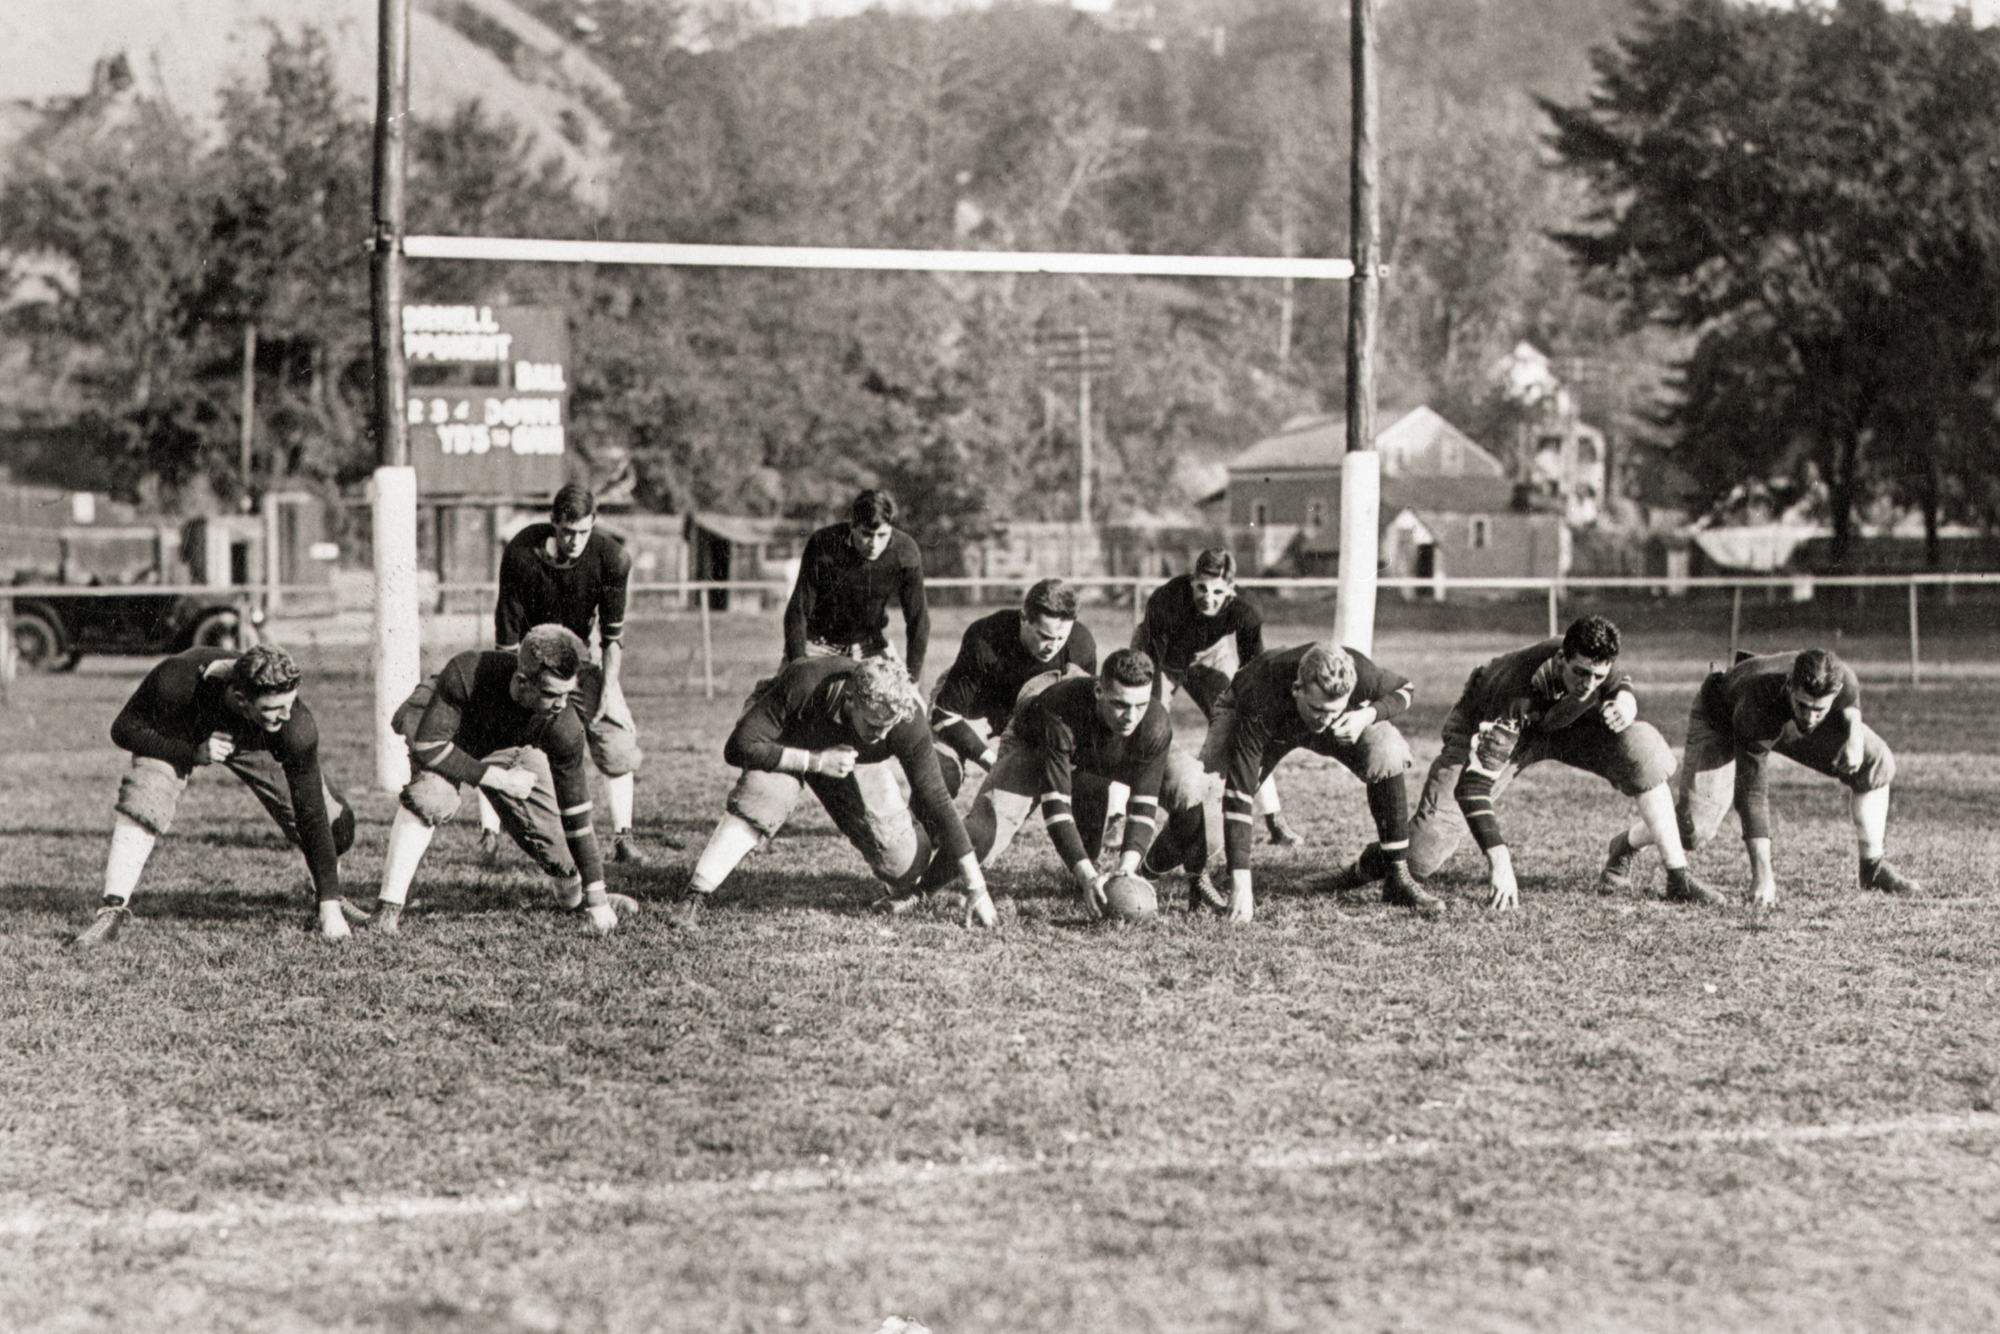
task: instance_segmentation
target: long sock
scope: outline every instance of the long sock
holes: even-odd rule
[[[1640,818],[1653,843],[1659,847],[1665,867],[1670,870],[1687,868],[1687,856],[1681,840],[1671,790],[1663,783],[1640,794],[1637,801]]]
[[[480,827],[483,832],[499,833],[501,827],[501,822],[497,811],[482,789],[477,794]]]
[[[1871,883],[1874,867],[1884,858],[1890,789],[1885,787],[1865,792],[1854,793],[1851,800],[1852,816],[1856,831],[1858,854],[1864,868],[1863,885]]]
[[[1263,780],[1253,798],[1253,815],[1266,816],[1281,813],[1282,803],[1275,785],[1274,776],[1267,776]]]
[[[630,773],[606,779],[607,801],[611,816],[614,834],[625,833],[632,828],[634,815],[636,775]]]
[[[1380,841],[1374,848],[1385,863],[1407,862],[1409,847],[1407,790],[1401,774],[1368,784],[1366,791],[1368,804],[1376,825]]]
[[[740,816],[726,814],[718,824],[697,862],[690,884],[691,890],[701,893],[712,893],[760,841],[761,834]]]
[[[379,900],[399,906],[405,905],[416,872],[433,836],[433,830],[414,814],[399,804],[389,832],[383,877],[378,893]]]
[[[111,843],[104,872],[103,897],[107,904],[125,904],[131,899],[158,837],[124,814],[115,812]]]
[[[560,904],[565,908],[574,909],[582,905],[584,896],[582,879],[579,873],[573,873],[557,883],[556,895]]]

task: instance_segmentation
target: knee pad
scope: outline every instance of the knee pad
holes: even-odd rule
[[[608,779],[634,774],[640,766],[643,756],[634,733],[622,729],[608,729],[601,734],[593,729],[588,736],[588,743],[594,766]]]
[[[434,828],[450,820],[457,812],[460,802],[457,785],[433,771],[424,771],[414,778],[402,791],[400,798],[402,806],[420,819],[428,826]]]
[[[1667,782],[1677,770],[1678,761],[1657,728],[1648,722],[1637,721],[1618,737],[1620,755],[1617,774],[1605,776],[1626,796],[1635,797]]]
[[[114,809],[156,836],[165,836],[170,830],[185,781],[164,761],[136,759],[123,778]]]

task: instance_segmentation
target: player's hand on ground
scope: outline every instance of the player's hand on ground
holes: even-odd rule
[[[1777,902],[1777,894],[1775,878],[1765,878],[1757,881],[1753,886],[1751,894],[1752,905],[1765,908],[1774,908]]]
[[[1103,918],[1106,908],[1105,884],[1111,877],[1110,873],[1099,872],[1085,863],[1086,871],[1079,874],[1078,878],[1087,912],[1094,919]]]
[[[966,893],[966,905],[963,924],[968,930],[975,925],[992,930],[997,924],[997,913],[989,892],[983,880],[968,883]]]
[[[1636,697],[1625,691],[1620,691],[1604,704],[1600,712],[1607,729],[1615,734],[1625,732],[1636,720],[1638,709]]]
[[[351,928],[340,900],[319,903],[319,930],[321,937],[329,941],[343,941],[351,938]]]
[[[1489,882],[1491,893],[1488,908],[1497,911],[1510,911],[1518,908],[1518,887],[1507,848],[1494,848],[1489,854]]]
[[[858,751],[852,746],[841,745],[813,753],[809,766],[811,771],[838,777],[844,777],[852,773],[858,759]]]
[[[1250,923],[1254,916],[1254,896],[1250,887],[1245,885],[1232,885],[1229,921],[1237,923]]]
[[[230,759],[236,749],[233,740],[228,732],[216,731],[196,751],[196,763],[201,765],[220,764]]]
[[[501,769],[496,767],[488,769],[480,785],[517,799],[526,799],[534,790],[536,783],[536,775],[532,770],[516,767]]]

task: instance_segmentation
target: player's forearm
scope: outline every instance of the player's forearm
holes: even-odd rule
[[[612,693],[621,690],[622,653],[622,642],[614,639],[604,643],[602,647],[602,667],[606,693]]]
[[[110,732],[111,738],[118,747],[137,756],[161,760],[185,774],[197,764],[199,744],[186,742],[167,735],[154,726],[148,718],[129,707],[115,719]]]

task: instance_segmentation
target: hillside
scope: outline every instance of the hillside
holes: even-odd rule
[[[198,124],[214,117],[217,90],[232,81],[259,82],[270,30],[293,34],[311,24],[326,36],[341,82],[364,115],[375,103],[376,27],[373,4],[330,7],[322,0],[63,0],[59,4],[0,5],[0,151],[31,122],[33,109],[60,105],[90,93],[100,70],[120,69],[132,93],[164,101]],[[534,134],[540,153],[560,159],[584,199],[600,204],[608,199],[617,169],[608,115],[615,116],[622,99],[617,85],[578,48],[508,0],[412,0],[410,93],[413,112],[440,121],[471,98]]]

